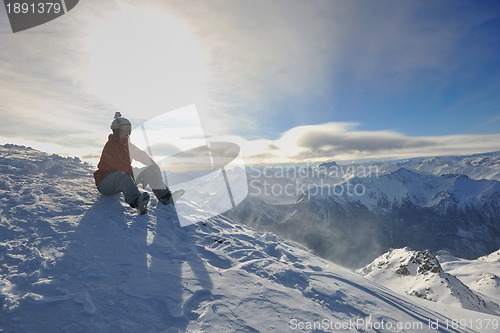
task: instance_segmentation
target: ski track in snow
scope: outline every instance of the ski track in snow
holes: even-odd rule
[[[429,320],[445,323],[451,315],[470,318],[492,318],[485,315],[457,309],[445,316],[371,282],[352,272],[315,256],[299,245],[283,240],[271,233],[259,234],[224,217],[218,217],[183,228],[179,226],[173,206],[160,206],[150,209],[147,215],[138,216],[119,196],[100,196],[95,189],[91,175],[92,167],[77,160],[51,156],[24,147],[0,146],[0,170],[3,174],[0,185],[0,332],[276,332],[299,331],[324,332],[332,331],[397,332],[427,331]],[[369,317],[374,324],[391,323],[391,328],[356,326],[338,330],[326,327],[308,328],[307,323],[320,323],[324,320],[345,324],[358,321],[366,322]],[[412,323],[424,329],[396,329],[397,323]],[[475,330],[448,328],[442,325],[439,332],[470,332]]]

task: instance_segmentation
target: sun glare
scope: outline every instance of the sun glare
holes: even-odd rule
[[[184,23],[160,11],[147,10],[127,5],[119,12],[104,18],[94,26],[87,38],[88,65],[84,74],[84,80],[90,91],[132,118],[146,119],[161,112],[165,112],[186,105],[201,103],[205,100],[206,88],[206,75],[205,52]]]

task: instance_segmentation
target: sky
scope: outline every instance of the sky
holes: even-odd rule
[[[234,142],[240,146],[248,165],[317,162],[326,160],[347,161],[391,159],[421,156],[469,154],[500,150],[500,1],[326,0],[239,0],[177,1],[169,0],[84,0],[63,16],[33,29],[12,33],[4,6],[0,7],[0,143],[21,144],[52,153],[92,160],[98,157],[110,131],[109,127],[116,111],[131,120],[135,127],[167,112],[195,104],[206,138]],[[165,133],[165,144],[175,142],[174,133]]]

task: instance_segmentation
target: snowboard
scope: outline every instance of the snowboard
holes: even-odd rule
[[[177,201],[183,194],[184,196],[185,190],[181,189],[174,192],[172,192],[171,199],[166,203],[169,204],[175,204],[176,200]]]
[[[142,200],[139,202],[139,206],[137,208],[139,216],[140,215],[144,215],[147,213],[148,209],[149,196],[147,192],[143,192],[142,196],[143,196]],[[185,193],[185,190],[181,189],[174,192],[172,192],[170,200],[166,203],[161,205],[163,205],[167,206],[171,204],[174,205],[177,200]]]

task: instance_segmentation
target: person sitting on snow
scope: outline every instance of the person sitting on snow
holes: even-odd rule
[[[164,204],[168,204],[173,202],[171,193],[168,187],[163,181],[159,166],[143,151],[130,142],[130,136],[132,128],[130,121],[122,116],[119,112],[115,112],[115,118],[111,125],[113,133],[109,135],[108,140],[103,149],[97,170],[93,174],[96,186],[100,193],[104,195],[114,195],[119,193],[123,193],[125,201],[133,208],[138,209],[140,213],[145,213],[150,196],[147,192],[140,192],[136,184],[142,183],[143,188],[149,185],[160,202]],[[131,164],[133,160],[140,162],[146,166],[135,180]]]

